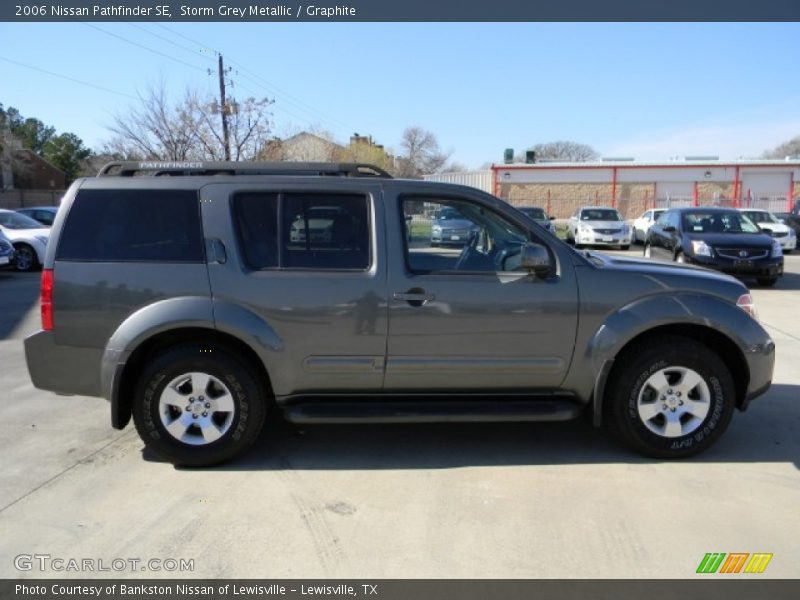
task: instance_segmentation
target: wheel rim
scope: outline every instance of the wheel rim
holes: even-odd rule
[[[651,258],[651,248],[649,244],[646,244],[644,250],[644,257],[647,258]]]
[[[33,259],[32,250],[26,247],[22,247],[17,250],[16,262],[16,266],[18,270],[25,271],[30,270],[33,264]]]
[[[192,372],[180,375],[168,383],[159,396],[159,413],[162,425],[171,436],[182,443],[198,446],[210,444],[221,438],[230,428],[233,422],[236,410],[232,394],[226,385],[217,378],[205,372]]]
[[[639,393],[637,402],[638,414],[641,420],[650,431],[662,437],[675,438],[690,434],[700,427],[709,412],[711,401],[711,393],[708,385],[700,374],[688,367],[672,366],[656,371],[647,379]]]

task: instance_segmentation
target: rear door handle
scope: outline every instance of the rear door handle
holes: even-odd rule
[[[421,306],[428,302],[435,300],[435,294],[429,294],[422,290],[416,288],[407,291],[407,292],[394,292],[392,298],[397,301],[404,301],[413,306]]]

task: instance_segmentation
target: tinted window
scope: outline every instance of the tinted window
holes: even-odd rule
[[[366,269],[369,265],[369,227],[367,202],[365,197],[355,195],[287,194],[282,198],[281,266],[287,268],[332,269]]]
[[[60,241],[57,254],[58,260],[200,262],[204,259],[199,214],[199,207],[196,192],[179,190],[84,190],[76,198],[69,213]]]
[[[696,211],[692,211],[683,213],[683,227],[684,231],[694,233],[757,233],[761,231],[748,217],[737,211],[716,211],[712,212]]]
[[[237,227],[242,254],[247,265],[253,269],[264,269],[278,266],[277,210],[278,202],[278,195],[265,193],[247,193],[234,196],[234,216]]]
[[[545,214],[543,209],[539,208],[521,208],[520,210],[529,217],[533,219],[542,220],[546,220],[547,218],[546,214]]]
[[[369,243],[369,215],[367,198],[359,195],[331,194],[300,194],[252,193],[237,195],[234,199],[234,217],[245,261],[250,268],[354,269],[361,270],[368,268],[370,262]]]

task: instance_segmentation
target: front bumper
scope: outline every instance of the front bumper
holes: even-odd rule
[[[608,246],[631,245],[631,238],[630,234],[625,235],[615,234],[607,235],[591,233],[587,234],[583,233],[579,233],[576,238],[576,242],[580,244],[599,246]]]
[[[712,257],[698,256],[687,256],[686,257],[690,263],[709,268],[733,275],[763,277],[779,277],[783,275],[784,265],[783,257],[767,257],[759,259],[749,259],[737,260],[717,255]]]

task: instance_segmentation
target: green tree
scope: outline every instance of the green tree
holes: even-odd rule
[[[49,162],[60,169],[65,172],[68,181],[74,180],[79,173],[81,168],[81,162],[88,158],[93,153],[90,149],[85,147],[82,140],[76,135],[72,133],[64,133],[53,137],[44,145],[42,155]]]

